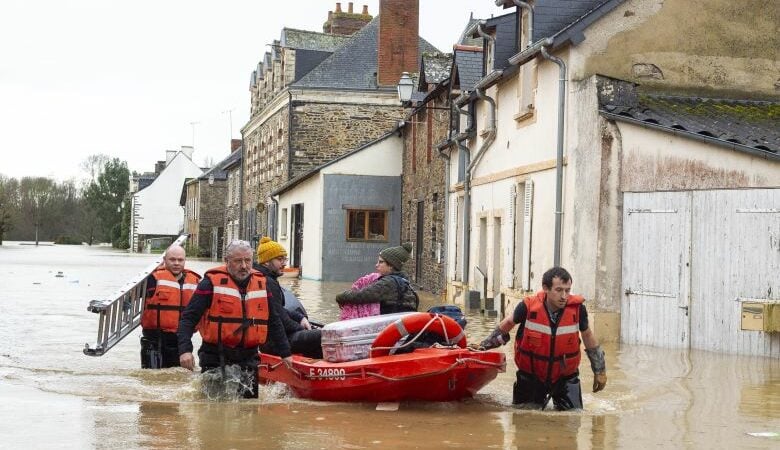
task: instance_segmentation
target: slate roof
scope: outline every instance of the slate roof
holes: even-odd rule
[[[241,159],[241,147],[240,149],[235,150],[226,158],[216,164],[197,178],[200,180],[208,180],[213,175],[215,180],[227,180],[227,169]]]
[[[534,5],[533,42],[549,37],[555,37],[553,47],[557,47],[570,40],[575,45],[584,39],[582,33],[585,28],[598,19],[625,1],[626,0],[535,0]],[[504,8],[516,7],[511,0],[504,0]]]
[[[472,91],[477,82],[482,78],[483,70],[483,66],[482,62],[483,54],[481,48],[460,46],[456,45],[454,48],[454,54],[453,67],[455,72],[454,77],[453,84],[460,87],[461,90]]]
[[[503,69],[511,65],[507,60],[517,52],[517,35],[516,16],[514,12],[493,18],[487,20],[483,30],[491,29],[495,29],[495,56],[494,69]]]
[[[421,66],[422,72],[420,77],[421,83],[430,84],[437,84],[448,78],[449,78],[453,55],[448,53],[423,53],[422,58]]]
[[[482,47],[483,43],[483,39],[480,37],[474,37],[467,34],[468,29],[472,27],[480,19],[475,19],[472,13],[466,26],[462,32],[458,40],[456,45],[462,45]]]
[[[283,28],[281,34],[280,43],[282,47],[298,49],[333,52],[342,45],[349,40],[351,36],[323,33],[311,31],[288,28]]]
[[[243,147],[239,147],[231,153],[231,155],[220,163],[221,169],[227,171],[240,164],[242,157]]]
[[[332,88],[337,89],[377,89],[376,79],[378,46],[379,15],[354,34],[351,38],[320,64],[300,79],[290,85],[297,87]],[[426,41],[420,37],[419,44],[420,55],[426,52],[437,52],[438,50]]]
[[[601,114],[614,120],[625,121],[702,140],[759,155],[780,161],[780,102],[745,100],[736,100],[656,95],[639,95],[635,102],[611,102],[607,99],[600,98],[599,107]]]

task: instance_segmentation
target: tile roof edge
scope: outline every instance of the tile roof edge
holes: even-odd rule
[[[703,135],[692,131],[682,130],[658,124],[651,123],[635,118],[613,113],[600,108],[599,113],[603,116],[612,119],[666,132],[704,142],[710,143],[735,150],[747,153],[770,160],[780,161],[780,153],[764,150],[714,137]]]

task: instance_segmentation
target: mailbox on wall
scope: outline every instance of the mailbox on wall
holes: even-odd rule
[[[780,302],[769,302],[741,301],[741,330],[746,330],[770,332],[780,332]]]

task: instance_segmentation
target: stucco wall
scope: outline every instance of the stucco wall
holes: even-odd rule
[[[293,251],[293,204],[303,204],[303,244],[301,250],[301,277],[308,279],[318,280],[322,279],[322,247],[320,238],[322,231],[322,177],[314,176],[279,197],[279,212],[277,216],[279,232],[277,234],[278,242],[285,247],[291,256]],[[282,231],[282,209],[287,209],[287,218],[286,229]]]
[[[181,152],[179,152],[152,184],[135,194],[137,208],[136,231],[137,235],[176,235],[183,227],[184,213],[180,203],[182,188],[185,179],[199,176],[202,172],[200,168]]]
[[[734,95],[754,97],[780,97],[780,36],[777,29],[780,22],[780,9],[776,0],[752,0],[737,2],[729,0],[629,0],[589,27],[585,33],[586,40],[578,46],[577,57],[571,61],[571,79],[576,80],[595,74],[602,74],[643,84],[643,88],[684,91],[714,95]]]

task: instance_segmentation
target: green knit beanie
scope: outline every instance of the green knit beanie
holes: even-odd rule
[[[413,247],[411,243],[407,242],[397,247],[390,247],[385,249],[380,252],[380,256],[388,263],[394,267],[398,271],[402,270],[404,264],[409,258]]]

